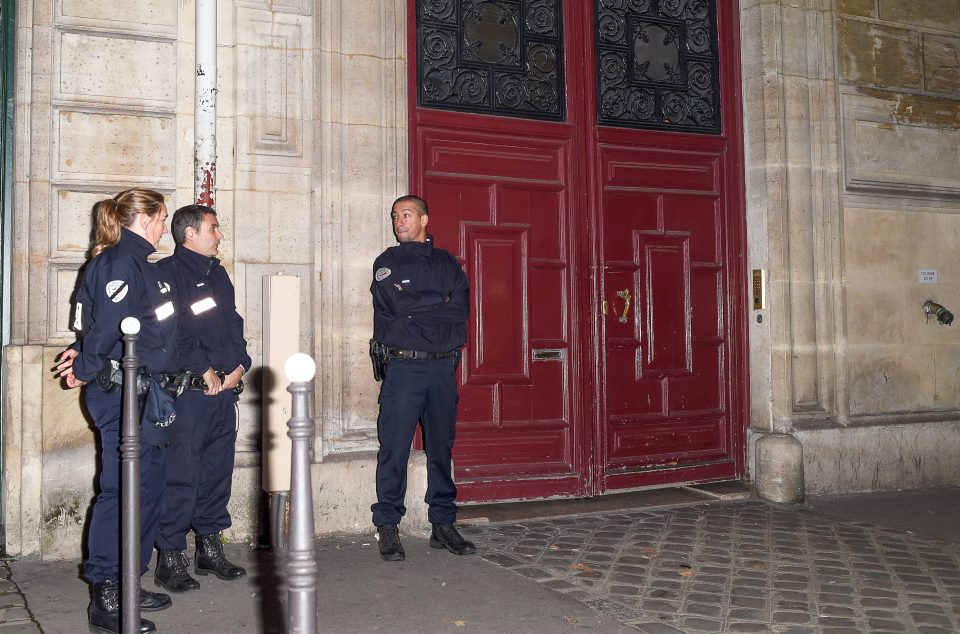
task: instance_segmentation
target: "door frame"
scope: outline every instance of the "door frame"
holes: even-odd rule
[[[15,81],[16,19],[16,0],[0,0],[0,402],[5,402],[5,377],[3,371],[6,356],[5,352],[9,339],[9,290],[6,282],[10,268],[9,239],[13,210],[13,168]],[[0,407],[0,474],[5,470],[4,460],[6,439],[4,409]],[[5,546],[5,531],[3,523],[6,506],[5,491],[0,491],[0,550]]]
[[[559,122],[528,122],[545,138],[558,137],[558,131],[565,130],[575,151],[586,157],[570,170],[568,219],[577,215],[580,208],[587,217],[580,227],[570,224],[570,270],[578,273],[570,280],[571,306],[588,307],[589,315],[572,309],[567,322],[577,335],[571,343],[570,378],[574,470],[580,474],[579,485],[554,492],[562,496],[589,496],[607,494],[604,469],[606,413],[601,395],[604,388],[600,317],[601,285],[598,221],[600,212],[597,145],[602,129],[596,124],[595,73],[588,71],[595,59],[593,24],[594,3],[569,0],[563,3],[564,41],[588,42],[586,55],[572,55],[565,45],[566,119]],[[727,78],[721,100],[721,135],[728,147],[721,178],[734,185],[725,190],[725,203],[732,215],[725,227],[725,267],[727,295],[722,299],[727,322],[729,370],[725,396],[728,400],[736,465],[736,477],[744,478],[747,450],[745,439],[749,422],[748,327],[745,187],[740,59],[739,0],[717,0],[718,33],[727,28],[730,46],[720,47],[720,73]],[[418,107],[417,0],[407,0],[407,63],[408,185],[412,194],[423,190],[423,167],[419,150],[421,130],[433,126],[462,131],[483,130],[498,132],[498,117]],[[681,148],[686,132],[649,132],[651,141],[658,147]],[[643,482],[632,489],[672,485],[671,471],[653,470],[646,473]],[[517,490],[527,479],[499,487],[500,499],[518,499]]]

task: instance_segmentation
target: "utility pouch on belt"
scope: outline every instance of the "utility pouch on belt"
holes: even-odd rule
[[[144,374],[143,379],[147,384],[148,388],[146,394],[141,400],[142,404],[141,419],[141,434],[143,441],[157,447],[167,447],[173,442],[173,424],[176,417],[174,397],[166,390],[152,377]]]
[[[380,342],[371,338],[369,342],[369,353],[372,361],[374,378],[377,382],[382,381],[385,375],[387,361],[389,359],[386,346]]]

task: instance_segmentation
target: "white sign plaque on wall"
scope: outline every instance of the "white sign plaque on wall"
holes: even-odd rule
[[[936,269],[919,269],[919,282],[923,284],[935,284],[939,282],[939,271]]]

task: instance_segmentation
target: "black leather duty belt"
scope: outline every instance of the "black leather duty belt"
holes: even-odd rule
[[[190,372],[172,373],[147,373],[141,369],[138,373],[137,383],[139,396],[145,394],[148,389],[147,381],[143,380],[145,376],[151,376],[165,391],[174,396],[178,396],[185,390],[207,391],[206,383],[201,375]],[[123,370],[119,361],[109,360],[109,364],[96,375],[96,382],[102,391],[109,392],[123,384]],[[243,392],[244,386],[243,380],[240,380],[236,386],[232,388],[233,393],[238,395]],[[217,375],[222,383],[226,374],[218,372]]]
[[[432,360],[448,358],[456,356],[459,352],[458,350],[446,352],[432,352],[413,350],[405,350],[389,348],[386,353],[390,359]]]
[[[147,393],[149,386],[147,377],[154,379],[160,387],[173,396],[178,396],[182,389],[184,374],[156,373],[149,373],[142,368],[137,371],[137,394],[141,396]],[[124,372],[120,362],[112,359],[97,373],[95,381],[98,387],[105,392],[109,392],[123,385],[123,378]]]
[[[183,376],[183,389],[190,390],[203,391],[207,391],[207,385],[202,375],[197,374],[190,372],[186,372]],[[233,393],[238,395],[242,393],[244,388],[243,380],[241,379],[236,386],[231,389]],[[225,378],[225,373],[219,372],[216,374],[222,383]]]

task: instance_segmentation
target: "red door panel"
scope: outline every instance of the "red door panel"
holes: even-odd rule
[[[464,133],[460,131],[420,126],[418,142],[425,161],[420,190],[432,207],[430,228],[437,245],[451,250],[461,261],[471,282],[471,313],[468,338],[462,362],[458,426],[454,457],[459,499],[463,501],[582,493],[583,477],[577,451],[571,395],[570,278],[568,141],[522,139],[493,131]]]
[[[603,308],[597,333],[599,408],[594,442],[599,454],[594,469],[597,491],[733,478],[744,475],[745,383],[744,224],[738,52],[737,3],[717,1],[716,6],[716,42],[700,41],[718,51],[713,85],[719,80],[719,127],[701,134],[694,127],[678,133],[598,124],[591,133],[588,148],[597,231],[595,254],[599,269],[597,291]],[[626,37],[647,28],[648,38],[636,46],[659,46],[656,29],[677,27],[682,41],[685,27],[681,23],[634,17],[626,20]],[[588,92],[613,97],[619,88],[603,73],[621,68],[617,62],[588,77]],[[622,32],[607,30],[601,53],[605,65],[618,59],[617,45]],[[604,104],[604,121],[623,115],[613,101]],[[596,100],[587,100],[587,120],[599,120]],[[587,68],[596,66],[597,48],[586,48]],[[653,76],[657,68],[632,66],[630,72]],[[638,96],[646,89],[625,86],[624,95]],[[622,5],[604,4],[605,20]],[[593,19],[593,7],[583,8],[583,20]],[[628,293],[632,305],[624,320],[625,298]],[[620,59],[632,65],[636,59],[628,55]],[[699,60],[687,67],[692,76]]]
[[[528,385],[530,381],[528,346],[530,325],[524,301],[516,301],[528,297],[527,227],[487,225],[463,225],[467,267],[473,274],[471,300],[476,325],[463,369],[463,380],[465,385],[484,384],[504,385],[509,384]],[[512,324],[512,328],[497,327],[501,322]],[[490,218],[496,214],[491,210]]]
[[[718,208],[721,197],[717,155],[623,147],[622,131],[615,146],[599,145],[601,225],[602,294],[610,306],[602,322],[604,357],[600,366],[605,378],[606,421],[601,433],[606,435],[605,480],[609,488],[641,486],[673,475],[682,479],[734,477],[738,469],[723,395],[729,379],[725,362],[726,342],[723,307],[726,295],[721,242],[723,215]],[[646,133],[634,131],[639,145]]]

